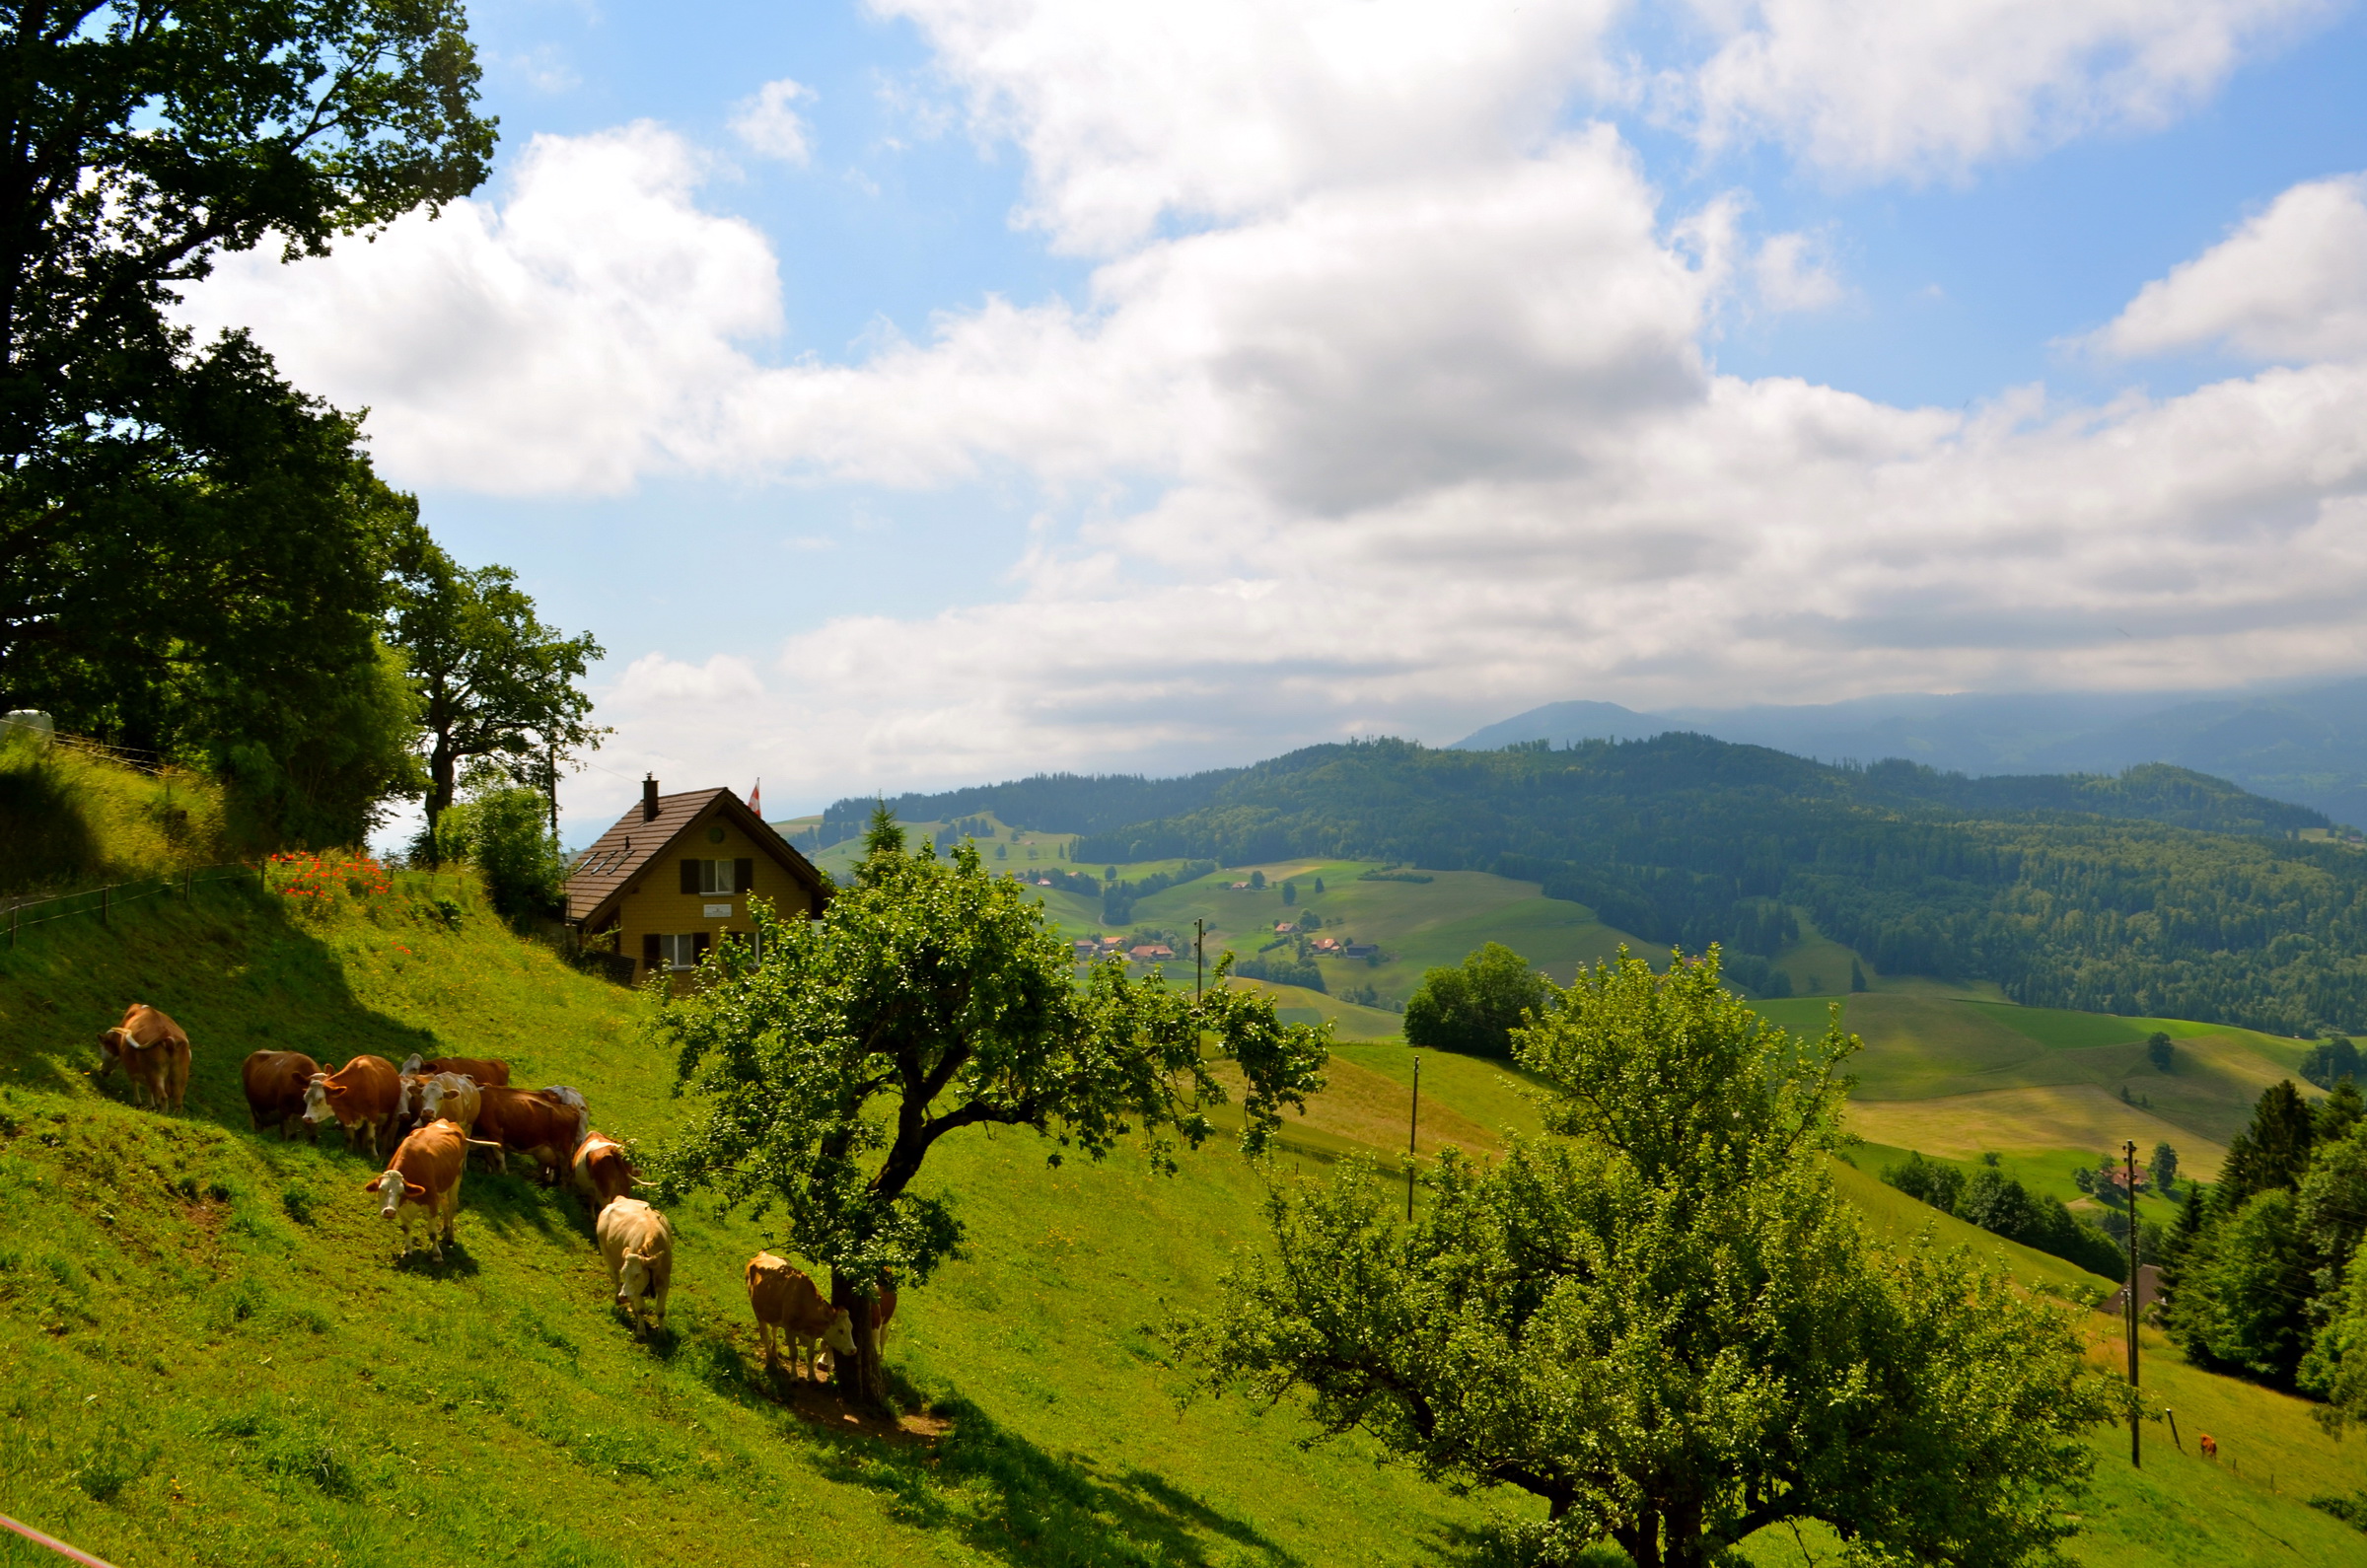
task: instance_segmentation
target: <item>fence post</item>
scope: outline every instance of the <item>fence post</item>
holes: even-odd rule
[[[102,887],[102,914],[103,926],[111,924],[109,912],[109,908],[111,897],[111,885]]]

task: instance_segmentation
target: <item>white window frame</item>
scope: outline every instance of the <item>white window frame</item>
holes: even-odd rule
[[[696,965],[694,933],[662,934],[658,937],[661,965],[670,971],[694,969]]]
[[[702,859],[697,862],[699,869],[699,892],[703,894],[737,896],[735,859]]]

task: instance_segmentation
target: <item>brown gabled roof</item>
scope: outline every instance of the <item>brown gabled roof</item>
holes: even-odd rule
[[[567,920],[587,923],[606,913],[617,896],[718,803],[738,826],[814,893],[817,909],[826,903],[832,885],[811,862],[754,814],[728,787],[658,796],[657,817],[645,820],[642,803],[637,802],[579,858],[566,881]]]

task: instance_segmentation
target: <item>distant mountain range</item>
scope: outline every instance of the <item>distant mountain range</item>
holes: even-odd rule
[[[2338,822],[2367,829],[2367,677],[2288,691],[2235,696],[2205,693],[1890,695],[1822,705],[1682,708],[1641,714],[1614,703],[1579,700],[1549,704],[1482,728],[1453,746],[1481,751],[1543,739],[1561,747],[1580,740],[1640,740],[1671,732],[1692,732],[1823,760],[1867,762],[1896,757],[1969,775],[2113,773],[2142,763],[2165,762],[2229,780],[2259,795],[2313,808]]]

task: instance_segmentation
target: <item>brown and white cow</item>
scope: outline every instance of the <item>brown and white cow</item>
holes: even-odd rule
[[[496,1086],[480,1088],[475,1133],[502,1146],[494,1168],[505,1172],[508,1154],[526,1154],[537,1161],[540,1177],[547,1183],[558,1170],[568,1164],[581,1141],[588,1120],[582,1107],[562,1105],[542,1094]]]
[[[180,1111],[190,1072],[191,1048],[187,1034],[171,1018],[145,1003],[135,1002],[128,1007],[121,1024],[100,1034],[103,1061],[96,1075],[104,1080],[119,1062],[132,1086],[134,1103]]]
[[[800,1354],[804,1355],[812,1381],[821,1381],[821,1353],[825,1345],[838,1355],[853,1355],[855,1348],[851,1316],[845,1309],[831,1307],[808,1276],[774,1253],[759,1252],[747,1263],[745,1273],[752,1310],[756,1318],[764,1360],[768,1366],[777,1364],[776,1330],[787,1337],[790,1349],[788,1371],[795,1378]]]
[[[250,1108],[251,1129],[259,1132],[265,1125],[276,1125],[284,1142],[290,1137],[289,1122],[303,1119],[311,1081],[322,1069],[309,1055],[291,1051],[260,1050],[251,1053],[242,1064],[242,1085]],[[308,1140],[318,1142],[318,1128],[311,1121],[302,1121]]]
[[[572,1165],[573,1185],[586,1199],[596,1216],[617,1198],[628,1196],[639,1178],[632,1167],[625,1147],[596,1130],[587,1133],[575,1153]]]
[[[639,1331],[645,1310],[656,1327],[663,1328],[671,1281],[674,1236],[670,1225],[662,1213],[642,1200],[624,1197],[608,1204],[601,1212],[596,1225],[597,1240],[615,1288],[615,1303],[625,1308]]]
[[[496,1059],[482,1059],[447,1056],[425,1061],[422,1070],[432,1073],[452,1072],[470,1078],[480,1087],[509,1087],[511,1072],[507,1062]]]
[[[373,1159],[379,1155],[382,1135],[391,1136],[401,1099],[401,1083],[393,1064],[376,1055],[358,1055],[334,1072],[317,1073],[309,1083],[304,1119],[316,1126],[333,1116],[344,1131],[349,1148],[366,1141]]]
[[[2199,1433],[2198,1438],[2198,1445],[2201,1456],[2205,1459],[2215,1462],[2218,1456],[2218,1446],[2214,1438],[2209,1433]]]
[[[442,1243],[452,1242],[469,1139],[452,1121],[431,1121],[406,1135],[387,1170],[363,1188],[381,1195],[383,1217],[401,1223],[402,1246],[397,1258],[410,1250],[412,1213],[424,1212],[428,1221],[428,1246],[436,1260],[442,1261]]]

